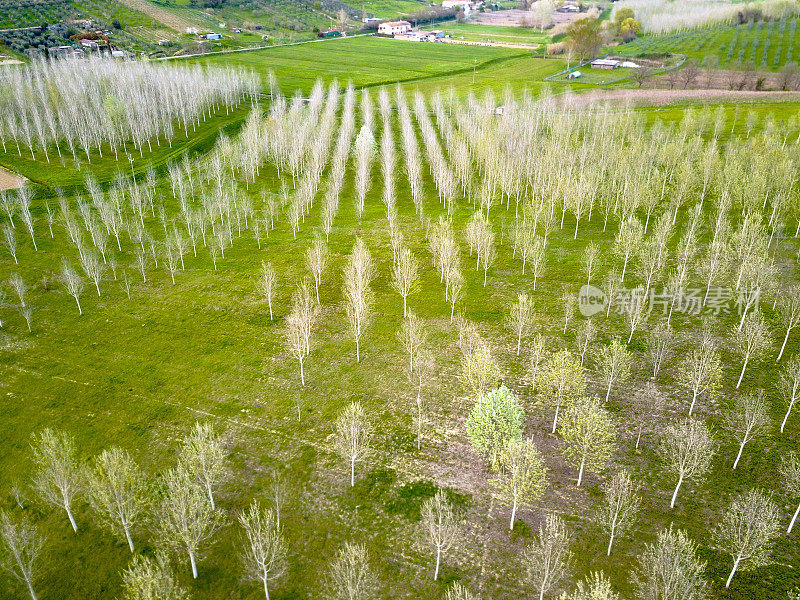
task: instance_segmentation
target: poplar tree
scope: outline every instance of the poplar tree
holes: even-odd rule
[[[779,387],[785,400],[787,410],[781,423],[780,431],[783,433],[787,421],[792,411],[795,404],[800,397],[800,355],[795,355],[787,362],[781,370],[779,377]]]
[[[336,430],[334,438],[334,448],[337,454],[347,461],[350,467],[350,482],[352,488],[355,484],[355,463],[364,461],[371,453],[370,443],[372,436],[372,427],[368,421],[362,405],[358,402],[353,402],[344,409],[336,420]]]
[[[135,555],[130,564],[125,570],[122,575],[123,600],[187,600],[188,596],[185,590],[176,582],[171,570],[167,555],[162,552],[157,552],[154,558],[143,555]]]
[[[378,596],[379,584],[378,579],[371,567],[365,545],[346,542],[339,551],[328,572],[325,582],[323,596],[324,600],[375,600]]]
[[[86,473],[78,459],[74,438],[65,432],[56,432],[48,428],[33,437],[32,447],[35,469],[33,479],[33,486],[44,501],[65,510],[74,532],[78,529],[72,510],[74,502],[83,494],[85,487]]]
[[[632,356],[623,343],[619,340],[612,340],[610,345],[602,347],[599,352],[598,365],[600,372],[600,379],[606,387],[606,392],[604,402],[608,402],[613,384],[616,382],[620,385],[624,385],[630,377],[631,371]]]
[[[442,558],[458,539],[459,533],[458,524],[454,510],[444,491],[439,489],[434,496],[424,500],[421,510],[422,521],[421,525],[425,536],[433,548],[435,553],[434,581],[438,580],[439,572]]]
[[[525,550],[522,557],[526,581],[538,594],[539,600],[543,600],[548,592],[559,587],[567,577],[571,569],[572,553],[569,549],[569,536],[562,518],[554,514],[548,514],[543,525],[540,525],[538,535],[532,543]]]
[[[242,513],[238,518],[244,532],[243,540],[242,561],[244,566],[245,576],[248,580],[262,582],[266,600],[269,600],[269,583],[279,578],[285,573],[287,566],[287,550],[276,514],[270,509],[262,509],[255,499],[246,512]]]
[[[612,547],[615,537],[624,535],[636,519],[641,501],[636,488],[628,472],[620,469],[605,486],[604,502],[598,516],[599,523],[609,536],[609,543],[607,549],[607,556],[610,556]]]
[[[465,423],[467,436],[471,444],[478,454],[494,469],[500,464],[501,457],[508,443],[512,440],[521,441],[524,413],[517,396],[505,386],[501,387],[479,396]]]
[[[800,462],[796,452],[792,450],[781,458],[781,463],[779,468],[780,480],[782,486],[789,497],[796,499],[800,496]],[[787,529],[787,534],[791,533],[800,511],[800,503],[794,513]]]
[[[684,600],[704,600],[708,594],[708,585],[702,576],[707,564],[697,558],[698,546],[681,530],[675,530],[671,524],[668,529],[664,529],[659,533],[656,541],[645,545],[644,551],[640,553],[638,564],[633,573],[632,579],[638,600],[663,600],[677,598]]]
[[[512,509],[509,529],[513,531],[517,509],[521,505],[529,505],[537,501],[545,492],[547,470],[543,457],[530,438],[522,440],[515,438],[510,438],[498,458],[498,474],[491,481],[495,496],[500,499],[503,503],[511,505]]]
[[[614,426],[610,415],[601,405],[600,401],[595,398],[587,398],[566,408],[561,426],[561,433],[565,443],[563,450],[567,462],[578,469],[577,486],[581,485],[584,472],[597,472],[602,469],[613,453],[615,445],[615,435]]]
[[[37,595],[34,589],[34,583],[38,575],[39,561],[46,539],[40,534],[38,529],[25,514],[15,518],[5,511],[0,511],[0,565],[16,579],[25,584],[32,600],[37,600]]]
[[[560,409],[569,406],[583,397],[586,387],[586,382],[584,370],[569,351],[564,350],[552,354],[536,374],[536,385],[539,401],[546,406],[555,408],[555,414],[553,422],[552,433],[556,431]]]
[[[403,316],[407,317],[407,297],[418,288],[419,280],[419,269],[418,262],[409,248],[404,247],[398,252],[393,271],[392,286],[403,297]]]
[[[214,492],[230,475],[229,469],[226,463],[227,453],[221,437],[215,433],[212,424],[196,422],[191,432],[184,439],[180,450],[179,459],[189,475],[197,482],[207,495],[212,509],[216,509]]]
[[[767,405],[762,390],[758,393],[743,394],[736,397],[731,407],[724,411],[724,426],[728,433],[739,444],[738,453],[731,469],[735,470],[741,457],[745,445],[754,438],[764,434],[770,424]]]
[[[659,444],[657,451],[666,471],[672,475],[677,476],[678,480],[671,499],[670,508],[674,508],[678,492],[684,480],[699,480],[706,474],[716,450],[716,445],[707,427],[700,421],[689,418],[669,426],[665,432]]]
[[[739,388],[750,360],[758,360],[766,353],[771,341],[765,322],[759,311],[753,311],[744,317],[741,327],[734,329],[732,336],[732,345],[735,350],[743,359],[743,365],[735,389]]]
[[[517,301],[511,306],[508,317],[508,322],[510,327],[514,332],[516,336],[516,353],[519,357],[523,337],[532,326],[533,318],[533,302],[528,295],[524,293],[520,293],[517,297]]]

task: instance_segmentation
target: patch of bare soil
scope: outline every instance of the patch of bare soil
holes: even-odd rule
[[[585,93],[569,95],[566,101],[575,107],[582,107],[601,102],[610,102],[633,106],[655,106],[673,104],[680,101],[700,99],[708,103],[723,101],[729,102],[784,101],[795,101],[800,100],[800,92],[766,91],[690,89],[615,89],[613,90],[595,90]]]
[[[7,171],[0,167],[0,190],[16,189],[22,187],[28,179],[15,175]]]
[[[530,13],[520,9],[513,9],[499,11],[480,13],[471,16],[469,22],[475,24],[516,27],[525,26],[530,20]],[[571,14],[573,13],[561,13],[557,12],[552,15],[554,25],[564,24],[568,24],[585,15],[585,13]]]

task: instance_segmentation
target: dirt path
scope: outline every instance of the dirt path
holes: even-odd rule
[[[119,0],[125,5],[148,16],[170,28],[181,33],[186,33],[189,28],[196,27],[195,24],[169,11],[150,3],[145,0]]]
[[[16,189],[23,186],[27,180],[26,178],[15,175],[7,171],[0,167],[0,190],[5,190]]]
[[[724,101],[755,102],[762,101],[800,101],[800,92],[761,91],[711,90],[677,90],[655,89],[616,89],[612,90],[595,90],[588,92],[569,95],[569,102],[576,107],[580,107],[599,102],[609,101],[615,103],[629,104],[635,106],[654,106],[672,104],[682,100],[701,100],[705,103]]]

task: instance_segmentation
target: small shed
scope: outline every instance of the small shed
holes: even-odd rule
[[[582,73],[579,71],[574,71],[570,73],[569,73],[567,77],[569,79],[576,79],[582,77]]]
[[[620,64],[620,60],[610,59],[597,59],[591,62],[591,68],[596,69],[610,70],[614,69],[619,68]]]

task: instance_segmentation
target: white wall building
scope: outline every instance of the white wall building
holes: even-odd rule
[[[378,33],[381,34],[390,35],[405,34],[411,31],[411,24],[406,21],[390,21],[382,23],[378,26]]]

